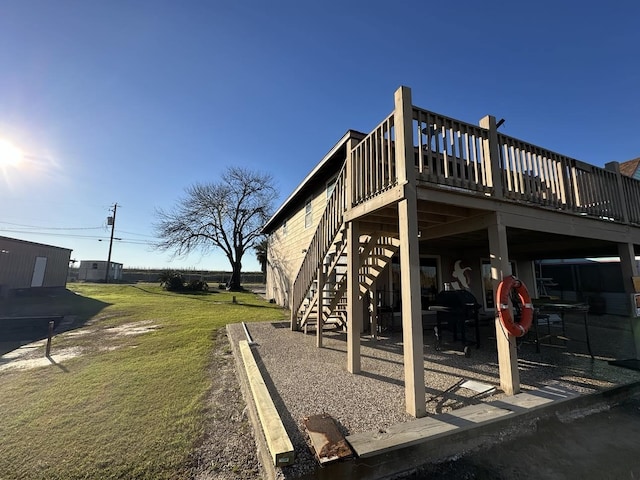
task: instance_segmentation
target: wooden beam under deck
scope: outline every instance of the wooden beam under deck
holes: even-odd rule
[[[437,189],[419,188],[417,192],[419,201],[455,206],[472,209],[477,212],[495,212],[500,214],[504,226],[512,228],[526,229],[553,234],[565,235],[607,241],[619,241],[627,243],[640,244],[640,229],[619,223],[579,215],[511,201],[502,201],[481,195],[469,195]],[[464,221],[475,221],[469,219],[458,221],[458,225],[427,228],[427,238],[438,238],[465,232]],[[474,231],[483,228],[486,217],[476,216],[477,225],[470,225],[466,231]]]

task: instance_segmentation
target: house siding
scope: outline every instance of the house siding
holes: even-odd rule
[[[327,203],[326,184],[322,183],[313,194],[300,204],[300,208],[278,226],[270,236],[268,255],[266,293],[269,299],[273,299],[277,304],[288,307],[289,303],[289,294],[292,282],[303,261],[307,249],[314,235]],[[305,226],[307,217],[306,204],[311,199],[312,212],[310,225]],[[286,234],[284,233],[283,225],[286,221]]]

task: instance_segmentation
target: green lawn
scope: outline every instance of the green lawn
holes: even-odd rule
[[[204,401],[208,390],[216,383],[208,374],[217,330],[229,323],[274,320],[284,320],[285,314],[281,308],[263,301],[253,294],[224,292],[196,295],[168,293],[151,284],[119,285],[69,284],[68,289],[79,293],[54,306],[60,311],[77,313],[79,321],[88,321],[76,332],[87,332],[81,336],[64,334],[54,338],[52,354],[73,347],[82,347],[82,354],[59,364],[22,371],[10,370],[0,371],[0,479],[174,479],[187,477],[190,454],[202,436],[207,417]],[[114,335],[115,327],[143,321],[157,329],[138,335]],[[232,302],[232,295],[237,296],[237,305]],[[12,305],[14,313],[20,308]]]

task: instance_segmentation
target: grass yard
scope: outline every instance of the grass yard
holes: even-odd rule
[[[217,330],[229,323],[285,319],[283,310],[251,293],[173,294],[153,284],[118,285],[69,284],[68,289],[79,295],[66,295],[64,300],[51,300],[52,307],[67,314],[75,313],[81,327],[53,338],[52,353],[54,361],[57,352],[74,351],[78,356],[44,367],[23,370],[7,369],[0,372],[0,479],[167,479],[188,478],[190,456],[201,439],[208,416],[204,399],[217,380],[210,375],[213,359],[212,352]],[[20,313],[20,299],[15,299],[3,310]],[[24,310],[34,307],[25,301]],[[232,302],[233,294],[237,299],[237,305]]]

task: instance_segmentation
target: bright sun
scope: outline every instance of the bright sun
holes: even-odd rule
[[[6,140],[0,139],[0,167],[9,166],[14,166],[18,164],[23,159],[23,154],[21,150]]]

